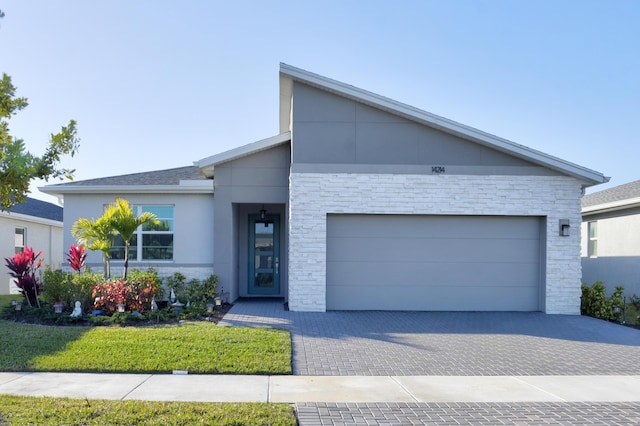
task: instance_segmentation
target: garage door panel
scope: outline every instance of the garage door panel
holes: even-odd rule
[[[451,238],[453,234],[468,236],[472,235],[476,238],[496,238],[519,239],[537,235],[539,227],[536,221],[524,222],[521,217],[477,216],[429,216],[429,224],[424,221],[425,216],[371,215],[331,215],[335,217],[339,216],[341,220],[332,222],[332,228],[335,234],[346,238],[366,236],[377,238],[440,238],[444,239]],[[398,218],[393,228],[388,227],[389,216]],[[362,221],[362,217],[366,217],[366,221]]]
[[[383,287],[361,287],[357,286],[347,287],[337,287],[327,286],[327,303],[334,310],[353,310],[354,300],[358,300],[357,304],[361,310],[454,311],[528,311],[536,309],[527,300],[537,299],[538,291],[537,286],[527,288],[515,287],[500,287],[501,296],[485,300],[486,289],[472,286],[464,287],[457,287],[435,286],[431,287],[417,286],[406,288],[404,292],[389,292]],[[484,302],[480,307],[476,301],[483,298]],[[528,297],[522,297],[523,293]]]
[[[540,270],[541,254],[540,235],[541,219],[536,217],[462,216],[339,215],[329,215],[327,221],[327,309],[396,309],[419,310],[511,310],[534,311],[540,309]]]
[[[390,262],[418,262],[422,261],[445,262],[453,258],[469,262],[487,262],[497,258],[504,262],[521,262],[536,257],[539,249],[536,241],[532,240],[500,239],[482,239],[472,238],[462,239],[450,238],[446,239],[388,238],[365,238],[361,237],[341,238],[327,238],[327,261],[334,261],[348,260],[358,262],[369,260],[373,257]]]
[[[459,284],[464,285],[495,286],[509,285],[534,286],[538,284],[538,271],[539,265],[534,263],[507,263],[503,264],[487,263],[468,264],[463,267],[456,263],[448,262],[431,262],[427,263],[405,262],[401,265],[376,262],[335,262],[327,272],[327,282],[336,285],[349,285],[353,283],[363,282],[373,286],[384,286],[399,287],[416,283],[428,285],[446,282],[454,286]],[[500,269],[503,273],[495,274],[496,269]],[[514,282],[513,276],[519,276],[518,280]],[[473,274],[468,273],[468,269],[473,269]]]

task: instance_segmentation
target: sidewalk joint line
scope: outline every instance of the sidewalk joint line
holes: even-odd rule
[[[410,397],[414,399],[415,402],[424,402],[422,401],[421,401],[410,391],[403,385],[398,381],[396,376],[389,376],[389,378],[400,386]]]
[[[270,375],[268,376],[267,385],[267,389],[266,402],[269,403],[270,403],[270,394],[271,380],[272,376]]]
[[[554,398],[558,398],[561,402],[571,402],[557,395],[551,392],[539,387],[527,382],[520,377],[524,377],[522,376],[511,376],[511,377],[520,382],[524,384],[540,391],[554,397]],[[536,376],[539,377],[544,377],[542,376]]]
[[[154,374],[150,374],[142,381],[135,386],[124,395],[120,400],[122,401],[133,392],[145,383],[152,377],[154,376]]]

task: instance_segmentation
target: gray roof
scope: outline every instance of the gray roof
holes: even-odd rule
[[[640,197],[640,179],[632,182],[621,185],[597,192],[583,196],[582,199],[582,208],[600,205],[603,204],[626,200]]]
[[[51,203],[28,197],[25,203],[16,205],[8,210],[11,212],[46,219],[58,221],[63,221],[63,208],[57,205]]]
[[[196,166],[186,166],[177,168],[137,173],[108,177],[62,183],[63,184],[51,185],[48,188],[79,186],[116,186],[139,185],[179,185],[181,180],[206,180],[207,178]]]

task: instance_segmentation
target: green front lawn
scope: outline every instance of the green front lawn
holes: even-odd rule
[[[17,323],[8,321],[0,321],[0,371],[45,371],[119,373],[170,373],[174,370],[186,370],[192,374],[291,374],[291,341],[289,332],[284,330],[261,328],[221,327],[211,323],[201,322],[188,322],[180,324],[149,327],[59,327]]]
[[[6,307],[10,305],[11,300],[21,300],[23,299],[22,295],[0,295],[0,313]]]
[[[247,403],[240,404],[132,401],[82,400],[64,398],[34,397],[27,397],[0,395],[0,425],[161,425],[269,425],[296,426],[296,420],[291,406],[284,404]]]

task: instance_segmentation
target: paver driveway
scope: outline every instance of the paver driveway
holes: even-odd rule
[[[284,311],[282,302],[249,300],[237,303],[220,323],[225,325],[272,326],[289,329],[292,333],[293,351],[293,370],[295,375],[335,375],[339,376],[360,375],[454,375],[458,376],[501,375],[640,375],[640,331],[588,317],[556,315],[537,313],[451,312],[384,312],[378,311],[306,313]]]

